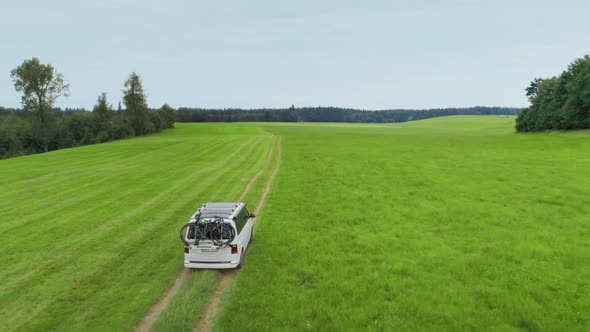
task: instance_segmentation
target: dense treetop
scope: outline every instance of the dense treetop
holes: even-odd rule
[[[590,128],[590,55],[575,60],[561,75],[545,79],[537,78],[532,81],[526,90],[526,94],[531,104],[528,108],[524,109],[516,121],[516,129],[523,132],[532,131],[539,131],[556,129],[561,130]]]

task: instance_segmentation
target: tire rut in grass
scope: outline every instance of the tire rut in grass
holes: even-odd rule
[[[167,291],[162,299],[152,308],[148,314],[143,320],[136,330],[137,331],[149,331],[156,321],[160,315],[176,295],[184,283],[187,279],[190,273],[189,269],[183,268],[181,272],[178,276],[174,282],[172,287]]]
[[[217,286],[209,300],[205,308],[204,313],[193,331],[211,331],[213,328],[215,320],[221,310],[220,303],[221,298],[227,288],[232,282],[238,271],[234,270],[226,271],[221,272],[221,278]],[[271,189],[281,164],[282,156],[282,151],[280,137],[277,137],[277,150],[278,156],[276,164],[269,179],[266,184],[259,203],[253,212],[258,216],[263,206],[267,196]]]

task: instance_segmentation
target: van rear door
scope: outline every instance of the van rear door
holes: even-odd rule
[[[191,262],[199,263],[232,262],[236,260],[238,256],[232,253],[232,246],[236,246],[238,236],[236,233],[236,237],[228,246],[216,246],[211,239],[204,239],[200,240],[198,245],[192,245],[188,247],[187,260]],[[235,231],[235,224],[229,223],[234,229]]]

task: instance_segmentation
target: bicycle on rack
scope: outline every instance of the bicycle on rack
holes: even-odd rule
[[[197,246],[201,240],[211,240],[215,246],[224,247],[231,243],[236,236],[235,229],[229,224],[225,222],[223,218],[218,216],[211,218],[202,218],[199,214],[194,222],[189,222],[182,227],[180,231],[180,237],[183,243],[187,246],[193,245]]]

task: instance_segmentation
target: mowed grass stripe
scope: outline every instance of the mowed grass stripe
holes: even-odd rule
[[[177,294],[159,316],[152,328],[153,331],[192,331],[204,313],[207,304],[212,293],[219,284],[223,272],[203,270],[192,270],[185,283],[181,287]],[[280,138],[274,135],[272,144],[265,157],[265,162],[257,173],[256,178],[252,178],[253,183],[248,182],[248,186],[238,195],[233,199],[247,202],[250,211],[256,211],[261,201],[263,192],[279,160]]]
[[[246,167],[243,162],[244,158],[236,158],[236,168],[223,175],[227,180],[223,182],[219,181],[216,183],[223,183],[219,185],[215,185],[211,192],[206,196],[211,197],[215,200],[228,200],[227,192],[236,192],[240,185],[243,185],[243,182],[238,178],[242,177],[242,173],[235,170]],[[179,255],[178,254],[179,259],[178,263],[181,264],[182,260],[181,247],[178,243],[174,246]],[[258,154],[251,151],[244,151],[246,156],[254,156]],[[186,204],[194,207],[194,200],[190,200],[186,202]],[[252,171],[259,165],[253,162],[250,167]],[[260,150],[259,148],[263,147],[262,145],[258,145],[256,150]]]
[[[59,247],[60,252],[71,252],[72,258],[59,253],[51,252],[41,253],[31,252],[30,255],[38,259],[33,261],[40,271],[33,270],[33,274],[42,280],[28,280],[27,285],[15,285],[15,291],[26,286],[31,286],[40,283],[39,287],[43,287],[43,282],[48,281],[47,271],[44,271],[44,267],[49,266],[54,270],[62,272],[77,266],[76,257],[79,248],[95,246],[99,248],[97,260],[110,258],[101,255],[102,251],[113,243],[106,240],[112,237],[114,232],[126,233],[136,229],[141,232],[146,223],[136,224],[130,222],[138,218],[132,218],[141,212],[141,215],[150,216],[153,210],[158,209],[160,205],[165,204],[165,199],[158,203],[158,198],[170,192],[178,189],[180,185],[189,186],[187,177],[192,176],[189,172],[185,178],[177,179],[176,183],[168,187],[167,191],[159,193],[154,197],[140,205],[127,210],[123,215],[106,216],[106,221],[82,218],[82,225],[89,224],[93,232],[78,233],[81,225],[78,219],[68,219],[70,225],[64,225],[58,222],[48,226],[46,222],[37,232],[48,235],[50,241],[58,240],[70,244]],[[208,183],[213,183],[224,173],[219,173],[209,177],[200,184],[205,187]],[[241,151],[246,146],[253,146],[254,140],[242,144],[234,153]],[[60,233],[53,234],[44,228],[52,228],[60,231]],[[31,261],[27,259],[25,263],[30,265]],[[61,263],[54,263],[57,258]],[[119,195],[117,199],[124,202]],[[210,170],[217,170],[216,166]]]
[[[48,164],[42,161],[34,163],[34,167],[27,167],[32,163],[27,163],[19,158],[4,160],[4,165],[11,176],[4,182],[9,193],[11,188],[8,184],[12,178],[16,184],[15,190],[20,190],[29,195],[38,193],[35,186],[30,186],[29,182],[35,183],[40,178],[32,178],[28,180],[22,180],[14,173],[22,172],[26,174],[28,170],[37,171],[42,170],[42,174],[50,179],[42,179],[43,188],[52,188],[51,184],[60,183],[76,176],[87,174],[94,174],[94,170],[103,170],[102,163],[108,162],[110,167],[124,172],[128,168],[137,168],[140,164],[149,169],[149,163],[156,157],[160,159],[169,158],[176,159],[185,155],[176,147],[183,146],[191,150],[193,154],[205,152],[220,141],[219,137],[205,137],[202,142],[194,142],[189,139],[185,141],[179,140],[170,140],[156,141],[158,144],[150,144],[150,151],[135,154],[133,149],[129,149],[126,141],[121,141],[78,148],[82,150],[90,149],[88,155],[72,154],[70,149],[51,152],[45,155],[48,158],[60,160],[60,163]],[[95,154],[97,148],[105,149],[113,151],[116,147],[127,151],[122,156],[118,154],[112,155],[107,155],[108,159],[103,159],[101,154]],[[136,139],[142,142],[146,140],[153,141],[154,137],[145,137]],[[89,162],[79,165],[81,159]],[[200,161],[193,158],[194,163]],[[228,138],[222,138],[225,143]],[[122,175],[112,172],[117,176]],[[26,156],[30,158],[35,156]],[[61,176],[68,175],[68,177]]]
[[[53,174],[57,169],[47,169],[53,180],[40,181],[43,185],[42,190],[29,190],[33,187],[37,187],[35,183],[31,185],[24,184],[19,184],[16,191],[12,194],[19,194],[18,189],[33,197],[41,199],[52,199],[47,195],[56,194],[62,194],[60,188],[66,188],[66,193],[72,193],[79,192],[81,187],[92,183],[92,179],[97,178],[100,182],[123,176],[141,177],[145,175],[144,172],[137,172],[138,166],[142,165],[142,171],[150,171],[150,164],[154,158],[152,154],[142,154],[145,158],[118,160],[120,159],[96,159],[92,166],[86,166],[81,169],[76,169],[68,163],[68,167],[60,167],[70,169],[74,168],[74,171],[69,170],[67,174],[72,176],[63,177]],[[185,143],[174,144],[171,151],[156,151],[155,153],[159,152],[158,159],[164,159],[169,158],[180,162],[180,158],[190,158],[190,152],[194,153],[195,147],[193,144]],[[206,139],[199,145],[205,145],[204,152],[221,143],[230,143],[227,139],[222,141],[220,140],[210,141]],[[175,171],[175,169],[165,170],[158,168],[153,169],[154,174],[164,171]],[[105,169],[103,164],[108,162],[109,168]],[[86,181],[80,183],[81,177]],[[38,168],[43,166],[34,165]]]
[[[52,224],[44,223],[34,229],[40,234],[45,234],[51,243],[51,239],[59,239],[65,243],[70,243],[70,248],[66,245],[61,247],[60,250],[66,252],[70,251],[75,253],[75,249],[87,245],[93,245],[93,243],[86,243],[87,239],[83,236],[85,236],[91,240],[99,240],[94,233],[87,233],[80,235],[79,232],[80,224],[79,220],[84,220],[84,224],[89,224],[94,230],[102,235],[110,235],[109,229],[114,225],[118,225],[122,221],[130,219],[136,212],[144,210],[155,202],[170,192],[177,190],[179,185],[187,185],[191,179],[200,175],[200,172],[186,172],[188,175],[183,178],[176,179],[176,183],[167,187],[165,191],[161,191],[157,195],[127,211],[122,215],[102,215],[94,211],[96,208],[88,210],[84,210],[82,214],[88,214],[88,216],[73,215],[68,218],[61,218]],[[23,269],[32,263],[41,268],[53,260],[56,256],[54,252],[48,252],[41,254],[34,252],[30,252],[27,254],[18,255]],[[249,141],[242,144],[241,148],[215,164],[207,168],[203,168],[202,171],[216,172],[219,165],[230,160],[246,146],[254,146],[255,141]],[[119,211],[115,203],[124,204],[120,207],[125,209],[126,201],[122,200],[120,196],[116,196],[112,206],[113,210],[108,210],[104,209],[104,211]],[[27,243],[14,243],[18,250],[6,245],[6,249],[7,254],[14,253],[23,247]],[[209,182],[213,182],[219,177],[215,176],[208,176],[206,181],[200,183],[204,185]],[[30,233],[30,229],[24,228],[25,233],[21,235],[13,232],[13,236],[25,236]],[[14,267],[18,266],[20,262],[12,261],[10,265]],[[11,273],[13,274],[21,273],[22,269]],[[60,269],[60,266],[52,266],[53,269]],[[29,273],[39,275],[33,271],[29,270]],[[20,278],[21,283],[27,279]]]
[[[157,259],[159,255],[157,251],[141,250],[138,258],[134,252],[145,240],[141,238],[141,234],[158,234],[175,233],[176,229],[157,221],[169,217],[170,213],[166,212],[156,213],[159,209],[158,205],[164,205],[174,213],[181,206],[195,206],[195,199],[186,194],[187,200],[178,200],[173,202],[164,200],[160,203],[153,205],[136,218],[143,220],[142,216],[154,218],[154,222],[143,223],[138,227],[129,227],[129,229],[121,229],[120,231],[130,234],[130,238],[136,240],[126,241],[113,246],[112,251],[125,254],[116,256],[122,260],[118,262],[112,260],[108,261],[115,269],[112,273],[102,274],[94,274],[90,279],[96,278],[93,284],[97,284],[101,280],[117,280],[118,284],[123,281],[117,275],[123,275],[133,281],[128,275],[135,275],[133,262],[140,261],[154,262],[154,267],[162,265]],[[252,155],[254,149],[249,149],[240,157],[235,159],[234,167],[220,174],[211,180],[210,194],[206,197],[216,197],[227,198],[227,192],[235,192],[239,185],[237,178],[241,176],[239,170],[245,159]],[[86,321],[84,317],[91,316],[92,309],[96,307],[100,308],[101,303],[105,303],[104,299],[110,302],[110,297],[105,295],[101,292],[97,292],[88,297],[78,298],[84,303],[82,311],[79,307],[71,307],[80,313],[73,315],[77,320]],[[172,264],[179,266],[182,262],[181,251],[182,247],[177,240],[174,246],[178,255],[178,261]],[[75,328],[75,323],[61,321],[60,325],[64,328]],[[102,260],[104,255],[97,255],[86,259],[97,260]],[[75,294],[75,290],[82,287],[76,284],[68,294]],[[218,181],[219,177],[225,177],[229,181]],[[259,148],[263,146],[249,145],[253,148]],[[191,188],[179,189],[180,193]],[[107,252],[111,250],[108,246],[104,248]],[[84,285],[89,281],[83,280]],[[189,182],[186,187],[191,187]]]
[[[89,201],[95,201],[99,203],[92,208],[99,209],[99,204],[107,205],[112,202],[102,197],[111,197],[113,201],[119,198],[112,194],[120,193],[129,196],[150,187],[155,183],[164,183],[168,180],[186,173],[191,167],[195,168],[195,173],[201,173],[203,169],[197,168],[201,163],[191,164],[187,163],[185,166],[162,171],[157,169],[151,172],[142,173],[133,171],[131,167],[124,166],[120,173],[113,171],[106,174],[93,170],[86,173],[93,174],[100,179],[89,185],[87,176],[79,175],[63,182],[66,188],[73,188],[63,193],[56,192],[56,195],[40,196],[45,199],[36,199],[37,195],[30,197],[29,201],[34,202],[34,207],[24,205],[19,209],[11,207],[9,212],[2,213],[8,226],[13,223],[16,228],[28,227],[28,222],[41,220],[54,217],[51,213],[69,217],[73,216],[65,213],[72,210],[84,213],[88,210],[78,210],[78,204]],[[140,181],[135,187],[129,187],[129,182]],[[213,144],[213,148],[225,143],[231,143],[227,141]],[[12,231],[11,227],[3,227],[2,232]],[[186,154],[179,154],[179,163]],[[119,181],[123,177],[127,181]],[[75,184],[81,180],[83,184]]]
[[[54,214],[40,217],[33,213],[33,217],[23,218],[23,225],[19,225],[19,229],[10,229],[11,236],[26,236],[30,231],[27,222],[31,220],[37,221],[36,230],[47,235],[52,235],[56,238],[64,239],[67,235],[76,236],[75,230],[79,225],[79,220],[84,220],[88,223],[94,222],[92,227],[104,227],[105,223],[104,220],[111,220],[114,215],[108,215],[109,212],[118,213],[118,205],[123,209],[128,205],[135,202],[130,199],[133,197],[138,197],[137,193],[144,194],[148,189],[157,193],[156,198],[152,197],[147,202],[143,197],[139,196],[141,200],[131,209],[127,209],[127,213],[139,209],[143,206],[148,205],[150,201],[157,200],[158,197],[174,190],[174,185],[182,184],[189,178],[216,172],[219,165],[225,161],[231,159],[231,155],[216,164],[193,171],[189,166],[180,173],[184,175],[182,178],[177,175],[170,178],[177,182],[170,186],[168,177],[153,176],[149,172],[146,180],[130,188],[122,188],[118,191],[116,187],[112,188],[112,195],[105,196],[111,199],[99,199],[105,194],[100,191],[97,197],[91,196],[92,200],[84,199],[77,200],[69,206],[73,212],[66,208],[62,207],[57,204],[55,210],[51,210]],[[46,217],[52,217],[58,219],[52,223],[37,222],[48,218]],[[79,204],[92,205],[89,209],[79,209]],[[45,233],[47,228],[58,233]],[[61,227],[61,226],[69,224],[74,228]],[[12,250],[11,246],[7,245],[4,250]],[[159,180],[161,186],[153,186]],[[242,146],[249,144],[249,142],[245,142]],[[19,242],[14,245],[20,246]],[[92,204],[96,201],[99,204]],[[101,213],[108,213],[102,216]]]
[[[173,135],[168,132],[150,136],[119,140],[112,142],[70,149],[65,149],[46,153],[41,160],[35,155],[25,156],[3,160],[3,165],[10,173],[12,179],[7,182],[22,181],[26,184],[26,180],[41,176],[47,176],[47,169],[61,170],[67,172],[68,168],[62,167],[66,164],[75,170],[79,170],[96,165],[96,161],[105,159],[125,162],[129,160],[150,159],[154,156],[159,156],[166,151],[174,152],[169,149],[175,144],[185,144],[191,141],[197,144],[201,143],[191,139],[192,132],[184,128],[177,128]],[[217,137],[206,135],[201,135],[205,140]],[[38,167],[20,167],[23,165],[34,165]],[[80,150],[90,152],[80,154]]]
[[[19,157],[19,159],[9,159],[3,162],[5,167],[11,174],[11,178],[5,182],[7,186],[14,185],[18,187],[39,181],[43,183],[48,183],[53,179],[66,179],[62,176],[69,174],[72,170],[77,171],[83,171],[90,167],[97,167],[97,161],[105,160],[116,160],[120,163],[136,161],[143,159],[150,160],[155,156],[161,157],[162,153],[167,151],[173,154],[175,150],[175,145],[182,145],[182,142],[175,142],[172,144],[150,144],[150,151],[138,152],[132,149],[124,149],[129,145],[128,140],[112,142],[64,150],[52,151],[44,155],[43,160],[37,160],[35,155]],[[87,150],[92,152],[85,155],[80,155],[77,150]],[[153,137],[134,138],[134,140],[153,140]],[[18,167],[24,165],[30,165],[32,164],[37,167]],[[50,174],[46,170],[54,170]],[[120,145],[124,148],[117,149]]]
[[[148,158],[120,160],[112,157],[107,159],[96,159],[93,165],[77,169],[74,174],[71,169],[75,167],[68,162],[66,167],[61,167],[67,169],[67,178],[56,174],[57,169],[46,168],[49,179],[42,179],[36,178],[31,180],[26,183],[20,182],[15,185],[6,187],[6,192],[13,195],[21,193],[18,191],[26,192],[26,194],[43,201],[51,201],[55,195],[65,195],[79,193],[81,188],[86,187],[92,191],[92,186],[98,185],[103,187],[104,182],[122,176],[135,176],[137,177],[145,175],[134,171],[138,165],[149,165],[153,159],[153,155],[149,154]],[[170,147],[171,151],[167,154],[163,151],[159,151],[162,155],[157,156],[160,159],[169,158],[177,160],[180,158],[188,158],[184,152],[188,153],[195,150],[193,145],[184,143],[178,143]],[[208,144],[204,150],[210,149],[214,146],[230,142],[227,140],[217,140],[213,142],[203,142]],[[30,190],[36,186],[36,182],[43,183],[42,187],[35,190]],[[118,170],[110,172],[103,167],[104,162],[109,164],[109,170]],[[156,174],[162,170],[157,168],[152,171]],[[84,182],[80,183],[80,178],[84,178]],[[34,165],[37,167],[44,167],[46,166]]]
[[[219,281],[220,275],[211,271],[183,269],[180,274],[174,282],[174,287],[179,286],[178,290],[169,289],[165,296],[157,303],[157,307],[152,307],[149,314],[143,319],[141,323],[136,329],[136,331],[145,330],[162,330],[162,329],[179,331],[182,330],[191,330],[201,315],[201,313],[214,287]],[[266,153],[265,161],[261,168],[248,182],[237,199],[231,201],[236,201],[252,203],[244,200],[246,194],[252,193],[254,185],[265,172],[272,158],[276,143],[276,137]],[[191,303],[188,307],[186,304],[187,298]]]
[[[178,250],[177,228],[202,200],[206,200],[212,195],[224,196],[224,190],[237,192],[262,163],[271,136],[249,126],[224,125],[224,129],[237,132],[225,135],[202,133],[203,139],[226,140],[221,149],[212,149],[208,155],[200,155],[205,149],[192,154],[185,144],[176,146],[178,157],[161,160],[154,156],[153,163],[139,171],[149,175],[149,181],[137,181],[138,190],[116,193],[103,197],[90,196],[86,199],[97,199],[95,204],[82,203],[90,207],[86,215],[72,208],[71,212],[93,227],[83,228],[78,237],[56,230],[55,237],[40,238],[45,242],[37,253],[49,261],[40,260],[21,267],[25,282],[17,281],[18,275],[9,275],[9,289],[3,286],[0,319],[7,329],[40,329],[55,328],[63,323],[62,329],[86,328],[100,326],[104,329],[120,326],[131,329],[171,281],[182,264],[182,253]],[[180,125],[181,140],[197,140],[204,126]],[[164,186],[149,182],[156,176],[152,169],[161,169],[163,182],[173,182]],[[74,218],[58,227],[45,227],[45,232],[72,227],[77,223]],[[59,224],[59,213],[46,220]],[[23,244],[21,255],[31,251]],[[227,159],[230,153],[236,153],[233,160]],[[141,203],[145,203],[144,209],[138,208]],[[125,178],[114,178],[125,183]],[[9,298],[5,297],[8,292],[13,293]],[[94,209],[94,204],[104,208]],[[171,135],[163,135],[168,141]],[[37,257],[34,251],[29,257]],[[137,197],[126,197],[130,193]],[[113,204],[103,204],[104,200]],[[103,166],[108,169],[107,161]],[[132,141],[124,142],[133,145]]]

